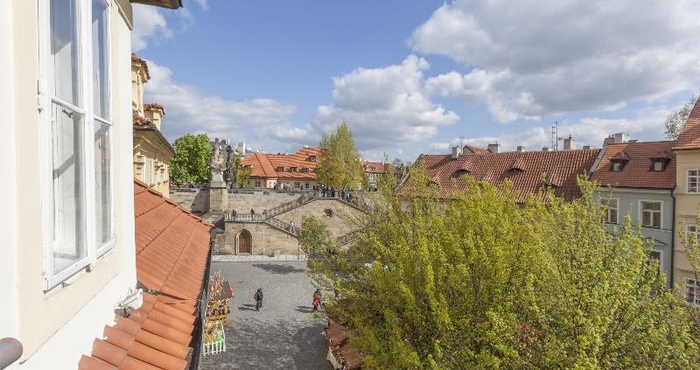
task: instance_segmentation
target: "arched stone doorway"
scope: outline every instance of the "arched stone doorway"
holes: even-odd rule
[[[244,229],[237,236],[237,240],[238,252],[237,254],[252,254],[252,235],[248,230]]]

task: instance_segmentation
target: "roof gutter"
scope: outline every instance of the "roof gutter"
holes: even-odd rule
[[[669,280],[670,282],[670,287],[673,288],[675,282],[674,279],[674,272],[675,268],[674,264],[675,258],[674,253],[675,255],[675,245],[676,233],[674,232],[676,228],[676,201],[677,203],[676,194],[677,186],[674,186],[671,192],[671,196],[673,200],[672,203],[672,226],[671,249],[671,263]]]
[[[177,9],[183,7],[182,0],[129,0],[133,3],[155,6],[164,8],[173,9]]]

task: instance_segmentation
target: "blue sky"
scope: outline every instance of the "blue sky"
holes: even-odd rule
[[[146,102],[161,103],[166,110],[162,131],[170,141],[187,133],[204,133],[271,153],[296,151],[302,145],[317,146],[322,133],[332,131],[342,120],[351,127],[363,158],[413,161],[421,153],[448,153],[451,146],[461,143],[484,146],[497,141],[505,151],[522,144],[529,151],[552,145],[550,127],[558,121],[560,138],[570,135],[581,145],[600,146],[606,135],[621,131],[640,141],[663,140],[663,119],[697,93],[700,80],[700,49],[695,36],[700,33],[698,0],[669,2],[620,0],[613,2],[571,0],[554,3],[543,0],[457,0],[450,2],[428,0],[284,1],[184,0],[185,9],[173,11],[134,5],[133,50],[148,61],[152,79],[146,86]]]

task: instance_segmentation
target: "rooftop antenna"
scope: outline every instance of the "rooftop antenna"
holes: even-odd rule
[[[552,124],[551,129],[551,135],[552,147],[556,152],[558,149],[558,139],[559,141],[558,132],[558,121],[555,121],[553,126]]]

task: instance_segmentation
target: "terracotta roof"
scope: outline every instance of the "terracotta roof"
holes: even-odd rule
[[[80,370],[109,369],[157,369],[180,370],[186,368],[193,351],[199,351],[199,348],[191,348],[195,323],[209,256],[210,229],[214,226],[180,207],[143,183],[135,179],[134,189],[135,199],[136,262],[138,280],[147,288],[150,293],[143,292],[143,305],[127,317],[115,316],[115,324],[104,328],[104,339],[96,339],[93,343],[92,356],[82,356],[79,365]]]
[[[670,152],[674,144],[674,141],[658,141],[654,142],[630,142],[607,145],[603,150],[600,160],[590,179],[596,181],[602,186],[609,186],[627,188],[652,189],[673,189],[676,181],[676,162]],[[652,171],[652,159],[667,161],[664,170],[659,172]],[[620,171],[612,171],[612,162],[623,159],[627,161]]]
[[[366,161],[362,161],[361,164],[363,172],[367,173],[384,174],[385,172],[385,167],[383,163],[379,162]]]
[[[330,320],[329,325],[325,330],[326,337],[329,341],[330,346],[336,353],[339,352],[345,364],[345,369],[352,370],[361,369],[364,364],[364,360],[358,347],[349,342],[348,329],[332,320]]]
[[[294,154],[290,155],[255,153],[246,157],[242,161],[242,165],[252,166],[251,178],[264,178],[268,179],[273,178],[280,181],[301,180],[311,181],[315,180],[315,169],[318,163],[317,160],[312,162],[311,157],[319,157],[321,152],[321,148],[302,148]],[[296,168],[296,172],[292,172],[292,168]],[[308,172],[303,171],[308,167]],[[285,170],[277,170],[283,168]]]
[[[165,111],[163,106],[157,103],[151,103],[147,104],[144,104],[144,109],[145,111],[156,110],[160,110],[162,113],[162,115],[165,115]]]
[[[486,154],[491,153],[488,149],[469,145],[465,145],[463,148],[463,154],[470,154],[468,153],[477,154]]]
[[[150,75],[147,62],[143,59],[139,58],[135,53],[131,53],[131,58],[132,64],[142,65],[144,69],[147,77],[147,80],[150,80]]]
[[[428,178],[432,179],[439,185],[441,198],[449,198],[456,194],[467,192],[467,183],[461,176],[468,175],[477,180],[499,185],[508,180],[512,181],[514,191],[522,198],[537,193],[543,185],[552,185],[554,195],[568,199],[572,199],[581,195],[576,182],[577,176],[587,174],[593,165],[599,150],[545,151],[489,153],[477,154],[473,153],[463,155],[456,159],[452,159],[450,155],[422,155],[416,160],[416,164],[425,163]]]
[[[677,139],[674,147],[672,148],[675,150],[696,149],[700,148],[700,99],[698,99],[695,104],[687,120],[681,133]]]
[[[139,115],[136,111],[132,111],[133,125],[136,126],[148,126],[152,125],[152,122],[148,119]]]

